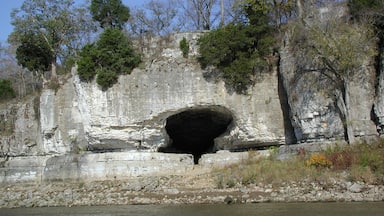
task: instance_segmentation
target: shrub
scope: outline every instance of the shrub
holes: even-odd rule
[[[117,82],[119,74],[130,74],[132,70],[140,64],[141,60],[140,55],[136,54],[129,39],[121,30],[115,29],[106,29],[101,35],[99,40],[94,44],[89,44],[84,46],[80,54],[80,59],[78,62],[78,73],[81,81],[92,81],[97,74],[96,82],[105,90],[107,89]]]
[[[249,152],[249,156],[246,160],[214,170],[212,175],[216,176],[216,183],[218,188],[228,188],[251,184],[270,184],[279,186],[288,182],[319,182],[332,184],[333,179],[337,179],[351,181],[361,181],[372,184],[383,184],[384,180],[384,139],[376,143],[344,146],[328,149],[323,152],[311,154],[308,160],[306,157],[307,152],[303,149],[300,150],[298,156],[289,160],[282,161],[269,158],[263,158],[255,157],[258,152]]]
[[[7,100],[15,97],[16,95],[16,94],[13,88],[12,89],[12,84],[10,80],[0,80],[0,101],[5,100]]]
[[[93,80],[96,74],[96,64],[98,56],[97,51],[97,50],[94,44],[86,44],[82,49],[80,53],[80,59],[77,64],[78,66],[78,74],[81,81],[85,82],[89,82]]]
[[[366,167],[370,168],[373,172],[380,172],[384,173],[384,150],[380,143],[376,143],[378,144],[369,145],[365,144],[361,144],[360,149],[360,155],[359,160],[358,162],[361,167]]]
[[[96,80],[97,84],[101,86],[103,90],[105,90],[109,88],[116,83],[117,83],[118,77],[118,76],[114,71],[110,71],[106,69],[97,69],[97,76]]]
[[[189,50],[190,46],[189,48],[189,44],[185,37],[183,37],[183,38],[179,43],[179,47],[182,52],[184,58],[188,58]]]
[[[244,93],[253,82],[253,77],[257,71],[260,72],[267,70],[267,64],[265,57],[270,54],[271,48],[273,43],[270,35],[266,31],[258,32],[259,28],[251,25],[239,24],[235,25],[231,24],[224,27],[210,32],[202,36],[198,41],[200,57],[198,59],[202,67],[213,66],[217,67],[222,74],[225,83],[234,88],[235,91],[239,93]]]
[[[327,168],[331,167],[332,163],[331,162],[325,155],[325,154],[320,153],[318,154],[312,154],[310,158],[311,159],[306,160],[305,164],[307,165],[305,166],[313,166],[317,168]]]
[[[341,150],[343,151],[334,152],[329,155],[327,157],[330,161],[334,170],[343,170],[348,169],[354,164],[356,160],[356,156],[352,151],[348,150]]]

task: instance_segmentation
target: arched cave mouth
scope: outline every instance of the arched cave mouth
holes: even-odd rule
[[[167,147],[160,149],[161,152],[174,153],[187,153],[193,155],[195,164],[197,164],[201,156],[206,153],[212,153],[215,151],[214,146],[214,139],[218,137],[227,131],[233,119],[231,112],[224,107],[216,106],[217,107],[196,108],[192,108],[171,116],[167,118],[165,127],[170,139]]]

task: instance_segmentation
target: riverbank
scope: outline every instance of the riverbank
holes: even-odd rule
[[[309,182],[304,181],[300,182],[286,182],[280,185],[265,184],[251,184],[246,186],[221,189],[215,188],[215,181],[210,173],[204,173],[191,177],[179,176],[157,177],[151,177],[99,182],[62,182],[35,184],[22,183],[9,185],[3,185],[0,190],[0,208],[32,207],[75,206],[108,205],[149,204],[190,204],[245,203],[282,202],[319,202],[384,201],[384,185],[372,185],[359,182],[352,182],[340,181],[334,178],[333,183]]]
[[[250,151],[245,159],[233,163],[213,166],[201,165],[195,165],[187,172],[164,175],[126,178],[101,181],[42,181],[38,183],[26,182],[19,182],[2,184],[0,188],[0,208],[74,206],[127,205],[150,204],[197,204],[291,202],[379,202],[384,201],[384,140],[376,143],[355,145],[326,147],[325,150],[317,150],[313,152],[300,146],[290,151],[289,159],[277,159],[287,153],[280,153],[285,147],[278,149],[270,149],[268,156],[256,151]]]

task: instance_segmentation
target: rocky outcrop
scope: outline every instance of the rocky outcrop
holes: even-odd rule
[[[194,162],[208,165],[228,160],[227,156],[208,154],[223,150],[230,152],[263,148],[273,145],[336,140],[345,140],[344,124],[333,96],[335,89],[329,88],[332,84],[318,72],[304,73],[303,68],[311,68],[311,61],[306,61],[306,50],[297,48],[290,40],[292,35],[288,31],[279,53],[279,60],[269,73],[259,74],[257,81],[244,95],[233,92],[220,79],[216,79],[213,68],[202,69],[196,60],[197,52],[196,40],[202,33],[182,33],[173,35],[165,40],[148,39],[143,49],[146,61],[129,75],[120,76],[118,83],[104,92],[95,82],[85,83],[80,81],[75,67],[64,84],[57,90],[44,89],[39,96],[28,99],[15,105],[8,105],[0,110],[0,124],[1,182],[37,180],[70,179],[70,177],[107,179],[111,177],[99,173],[111,169],[128,169],[126,164],[141,164],[136,166],[139,174],[151,175],[163,170],[173,170],[167,166],[156,168],[160,161],[175,158],[172,162],[176,168],[185,159],[167,153],[191,154],[195,157]],[[375,114],[378,125],[383,125],[384,121],[383,99],[384,73],[380,71],[377,86],[375,69],[367,56],[367,63],[360,72],[366,78],[363,83],[358,81],[351,83],[350,93],[351,99],[351,121],[355,135],[359,137],[377,136],[376,126],[370,115]],[[190,44],[190,58],[183,58],[178,43],[184,36]],[[334,10],[324,10],[315,18],[324,19]],[[142,157],[144,154],[147,165],[141,159],[126,160],[130,157]],[[106,161],[112,161],[116,166],[110,167]],[[128,172],[125,176],[137,175]],[[122,153],[125,158],[118,159]],[[234,156],[232,162],[240,157]],[[90,173],[85,172],[88,168]]]
[[[223,82],[209,82],[204,76],[207,71],[202,70],[194,60],[181,58],[181,52],[176,48],[172,49],[168,48],[160,56],[145,63],[145,67],[136,69],[129,75],[121,76],[117,84],[105,92],[94,83],[82,83],[76,75],[76,68],[72,72],[72,77],[57,91],[46,89],[41,93],[39,107],[39,120],[34,123],[36,132],[42,141],[37,152],[44,154],[66,154],[72,152],[89,150],[98,152],[127,150],[154,151],[171,144],[169,137],[165,128],[169,117],[188,110],[201,109],[207,109],[217,112],[225,108],[231,117],[232,121],[222,135],[215,140],[214,150],[227,149],[238,149],[284,143],[284,126],[278,91],[277,70],[265,75],[263,81],[258,83],[251,87],[246,95],[241,95],[229,92]],[[176,35],[173,41],[176,45],[181,36],[194,40],[193,34]],[[16,156],[21,152],[10,152]]]
[[[38,96],[36,97],[32,97],[23,101],[13,104],[4,104],[0,109],[0,160],[9,157],[15,156],[36,155],[41,153],[42,141],[40,135],[40,126],[38,110],[40,105]]]
[[[264,74],[261,81],[252,86],[246,94],[237,94],[229,90],[222,81],[213,79],[209,70],[203,70],[195,60],[196,47],[192,45],[191,56],[187,59],[183,58],[177,44],[184,36],[192,44],[196,43],[197,35],[190,33],[174,35],[169,45],[131,73],[120,77],[116,85],[104,92],[96,83],[85,83],[80,81],[76,73],[76,67],[72,71],[72,76],[56,91],[44,88],[39,98],[18,107],[12,115],[15,120],[15,131],[8,136],[9,142],[2,150],[2,154],[7,156],[3,161],[3,181],[38,179],[62,179],[78,175],[86,177],[82,170],[90,164],[98,164],[99,154],[110,152],[112,158],[115,151],[117,156],[122,150],[132,155],[161,151],[167,152],[190,153],[197,157],[205,153],[213,153],[219,150],[238,150],[285,144],[284,118],[280,102],[277,72],[276,68],[268,74]],[[200,139],[195,139],[191,136],[204,136],[212,140],[203,141],[204,145],[196,153],[192,143],[192,148],[184,148],[182,139],[176,145],[174,140],[184,136],[186,140],[197,140],[201,146]],[[184,130],[197,131],[197,134],[188,133],[177,138],[169,136],[171,129],[178,133],[185,122],[192,121]],[[202,133],[206,130],[215,130],[216,126],[210,128],[211,121],[223,129],[214,133]],[[152,158],[148,158],[148,164],[161,163]],[[18,167],[19,173],[10,174],[13,167]],[[50,166],[60,171],[52,174]],[[177,120],[179,116],[184,116],[184,122]],[[218,134],[217,137],[209,137],[213,134]],[[15,158],[11,156],[27,156]],[[199,158],[195,158],[196,164]],[[99,175],[99,179],[105,178]],[[125,161],[129,164],[134,162]],[[2,142],[7,139],[3,137]],[[72,156],[82,154],[83,156]]]
[[[384,135],[384,48],[381,48],[380,58],[379,61],[380,61],[378,73],[378,77],[376,89],[376,98],[374,106],[374,114],[376,118],[377,130],[381,135]],[[382,43],[381,46],[383,46]]]
[[[298,142],[315,142],[327,140],[344,140],[345,132],[344,123],[337,105],[336,92],[340,91],[331,80],[322,73],[320,69],[316,70],[316,65],[309,57],[308,48],[300,46],[300,36],[297,34],[304,34],[302,30],[298,30],[293,27],[291,31],[287,31],[285,36],[283,45],[280,50],[280,60],[279,69],[283,84],[287,94],[287,99],[290,109],[290,120],[293,127],[296,138]],[[351,121],[346,124],[352,125],[354,136],[361,137],[368,137],[377,135],[374,122],[372,121],[371,112],[376,97],[375,90],[375,79],[376,75],[373,56],[362,56],[366,61],[358,73],[360,74],[359,78],[352,81],[349,93],[350,97],[350,115]],[[344,16],[345,11],[343,7],[333,5],[329,5],[315,9],[305,20],[306,25],[312,25],[313,19],[320,23],[325,23],[329,20]]]

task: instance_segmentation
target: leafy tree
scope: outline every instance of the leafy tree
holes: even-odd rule
[[[97,42],[97,48],[99,51],[99,60],[103,66],[108,66],[113,70],[117,72],[117,74],[127,74],[131,72],[133,68],[135,68],[140,62],[140,56],[136,54],[133,48],[132,44],[130,40],[122,31],[115,29],[106,29],[102,34]]]
[[[98,52],[96,48],[95,44],[88,44],[84,46],[79,55],[80,57],[78,63],[77,61],[78,69],[78,74],[81,81],[85,82],[89,82],[93,80],[96,74],[96,66],[98,58]]]
[[[43,38],[39,34],[35,35],[33,33],[29,34],[22,35],[21,39],[21,43],[18,47],[16,51],[16,57],[19,64],[26,68],[30,71],[48,71],[50,67],[54,57],[54,55],[48,45]]]
[[[110,87],[117,82],[119,74],[129,74],[141,61],[140,56],[135,53],[131,42],[127,36],[120,30],[111,28],[107,28],[101,35],[99,40],[94,44],[89,44],[84,46],[80,54],[81,58],[78,62],[78,72],[79,76],[82,81],[91,81],[96,76],[96,81],[104,90]]]
[[[0,80],[0,101],[10,99],[15,97],[16,95],[16,94],[13,88],[10,80]]]
[[[108,28],[112,28],[123,29],[123,28],[125,24],[128,20],[130,16],[130,12],[129,8],[124,5],[123,4],[121,0],[92,0],[90,8],[91,13],[94,20],[98,21],[101,27],[105,29]]]
[[[22,6],[18,9],[13,10],[11,14],[12,22],[14,30],[8,39],[10,43],[20,47],[18,57],[25,66],[28,61],[28,68],[36,70],[47,69],[45,62],[50,62],[51,77],[56,80],[56,69],[58,62],[65,62],[67,57],[75,52],[73,50],[75,44],[80,40],[79,34],[83,35],[88,31],[92,29],[91,23],[82,16],[79,9],[74,6],[74,0],[65,0],[61,1],[55,0],[29,0],[23,2]],[[37,66],[37,62],[44,62],[42,67]],[[39,52],[34,52],[28,51],[29,48]],[[32,68],[32,62],[36,63]],[[88,32],[90,35],[92,32]],[[32,44],[36,42],[38,44]]]
[[[214,30],[206,34],[199,39],[199,50],[200,54],[199,61],[203,67],[212,66],[217,67],[222,74],[223,79],[228,85],[233,87],[236,92],[240,93],[244,93],[248,86],[253,83],[255,72],[265,70],[267,65],[266,57],[272,53],[275,40],[273,34],[275,29],[270,25],[268,16],[269,8],[264,6],[264,2],[252,0],[243,5],[243,10],[249,20],[248,23],[243,23],[231,24],[216,30]]]
[[[28,94],[35,92],[40,83],[34,73],[31,73],[27,70],[23,69],[21,65],[18,64],[16,57],[16,47],[10,44],[4,45],[0,44],[0,79],[10,80],[14,89],[19,98],[23,97]]]

